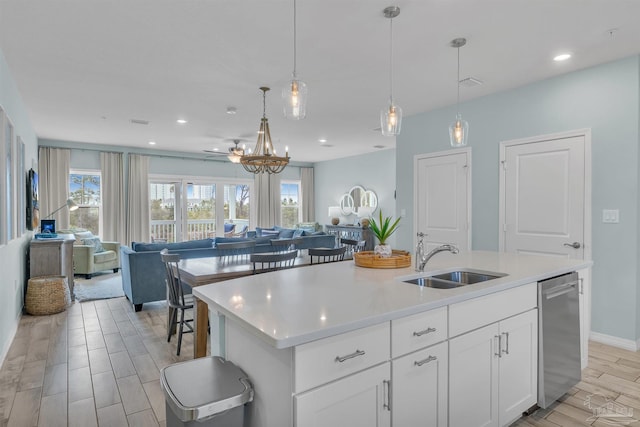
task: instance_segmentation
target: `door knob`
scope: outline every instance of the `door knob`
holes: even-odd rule
[[[571,243],[564,243],[564,246],[569,247],[571,247],[575,249],[579,249],[581,246],[582,245],[578,242],[575,242]]]

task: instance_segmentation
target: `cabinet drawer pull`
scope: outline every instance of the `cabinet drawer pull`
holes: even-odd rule
[[[505,340],[505,348],[502,352],[508,355],[509,353],[509,332],[504,332],[503,335],[504,335],[506,339]]]
[[[495,335],[494,338],[497,345],[497,352],[494,353],[495,356],[502,357],[502,335]]]
[[[420,336],[431,333],[436,332],[436,328],[429,327],[426,329],[421,331],[415,332],[414,330],[413,335],[414,336],[418,337]]]
[[[388,380],[383,380],[384,392],[383,404],[383,408],[389,411],[391,411],[391,390],[390,381]]]
[[[420,361],[414,361],[414,365],[418,367],[430,362],[437,360],[437,358],[436,356],[432,356],[430,355],[429,357]]]
[[[335,361],[335,362],[339,362],[341,363],[349,359],[355,358],[356,357],[365,355],[365,351],[359,350],[357,349],[355,352],[344,356],[336,356]]]

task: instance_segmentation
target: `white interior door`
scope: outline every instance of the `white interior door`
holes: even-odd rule
[[[423,232],[428,236],[424,239],[426,251],[440,244],[448,243],[457,245],[460,250],[470,250],[471,241],[470,237],[471,229],[470,225],[471,211],[470,197],[471,193],[470,182],[471,153],[470,149],[464,149],[414,156],[414,198],[416,202],[414,206],[414,229],[416,233]]]
[[[582,131],[577,133],[535,138],[530,140],[501,143],[501,221],[502,227],[501,250],[507,252],[535,254],[580,259],[590,258],[588,230],[590,226],[588,186],[587,147],[588,131]]]

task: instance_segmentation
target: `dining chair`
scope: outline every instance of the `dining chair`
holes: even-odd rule
[[[192,299],[185,297],[180,276],[180,271],[178,267],[180,259],[180,254],[170,254],[166,248],[160,252],[161,259],[165,266],[166,272],[166,278],[169,312],[169,316],[167,336],[167,342],[171,342],[170,341],[174,328],[178,327],[178,332],[177,355],[180,355],[182,339],[183,333],[193,332],[193,325],[188,322],[193,322],[193,318],[189,319],[185,319],[185,310],[193,309],[194,305]]]
[[[248,260],[251,253],[253,253],[256,243],[255,241],[243,241],[239,242],[221,243],[216,244],[216,249],[217,249],[220,262],[225,264],[233,262],[244,262]]]
[[[295,264],[295,260],[298,254],[298,250],[293,250],[288,252],[251,254],[250,261],[253,265],[253,274],[256,274],[292,268]]]
[[[308,253],[310,257],[310,261],[311,265],[315,264],[319,264],[333,262],[343,261],[347,247],[346,246],[342,246],[337,248],[309,248]]]
[[[358,252],[360,252],[364,250],[366,244],[366,240],[357,240],[351,239],[344,238],[340,239],[341,244],[347,248],[346,251],[347,254],[352,254]]]
[[[293,250],[298,248],[296,246],[303,242],[302,238],[284,238],[282,239],[272,239],[271,244],[273,248],[273,252],[284,252]]]

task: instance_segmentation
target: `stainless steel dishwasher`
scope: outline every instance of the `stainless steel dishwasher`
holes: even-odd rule
[[[579,279],[576,271],[546,280],[538,282],[539,332],[538,348],[539,352],[538,373],[538,406],[545,409],[581,380],[580,330],[579,311]]]

